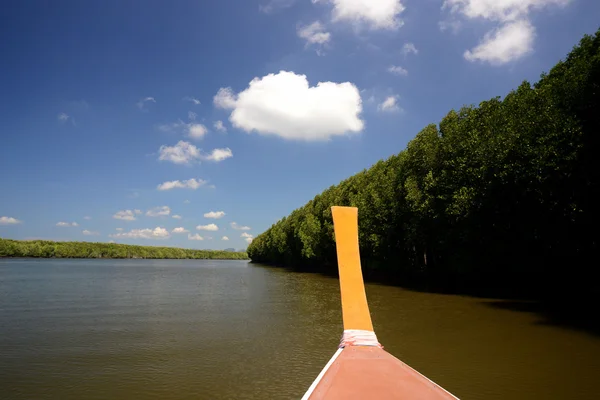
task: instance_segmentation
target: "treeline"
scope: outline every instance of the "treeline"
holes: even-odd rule
[[[331,205],[356,206],[359,210],[359,239],[364,275],[380,274],[405,284],[419,284],[460,291],[478,290],[487,294],[498,292],[554,298],[595,294],[592,277],[598,249],[599,172],[600,96],[600,30],[593,36],[585,36],[566,58],[555,66],[534,85],[525,81],[503,99],[499,97],[449,113],[440,123],[427,126],[401,152],[326,190],[257,237],[247,249],[251,261],[333,272],[337,267],[331,212]]]
[[[214,250],[199,250],[165,247],[142,246],[108,243],[76,242],[59,242],[38,240],[32,241],[19,241],[0,238],[0,257],[28,257],[51,258],[131,258],[154,259],[230,259],[237,260],[248,259],[247,252],[238,252]]]

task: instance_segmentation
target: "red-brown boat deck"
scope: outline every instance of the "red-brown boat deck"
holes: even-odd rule
[[[434,400],[457,400],[454,396],[387,352],[377,347],[357,346],[345,347],[326,372],[309,398],[313,400],[324,399],[330,400],[341,399],[411,399]]]

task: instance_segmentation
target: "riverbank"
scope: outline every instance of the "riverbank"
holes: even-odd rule
[[[143,246],[109,243],[87,242],[59,242],[39,240],[29,241],[23,241],[0,238],[0,258],[24,257],[41,258],[95,258],[126,259],[130,258],[139,259],[212,259],[235,260],[248,260],[247,252],[238,252],[215,250],[201,250],[166,247]]]

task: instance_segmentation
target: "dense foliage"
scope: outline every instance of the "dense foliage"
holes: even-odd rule
[[[593,265],[589,261],[598,250],[599,171],[598,138],[600,123],[600,30],[593,36],[585,36],[564,61],[558,63],[534,85],[524,82],[502,100],[498,97],[474,106],[449,112],[439,125],[430,125],[417,134],[405,150],[328,189],[257,237],[247,250],[253,261],[324,271],[336,269],[335,247],[330,206],[335,205],[356,206],[359,210],[359,240],[364,273],[384,273],[405,283],[420,283],[461,290],[477,288],[489,293],[498,290],[556,297],[592,293]]]
[[[164,247],[142,246],[107,243],[75,242],[58,242],[37,240],[33,241],[19,241],[0,238],[0,257],[28,257],[57,258],[134,258],[157,259],[248,259],[247,253],[215,250],[199,250]]]

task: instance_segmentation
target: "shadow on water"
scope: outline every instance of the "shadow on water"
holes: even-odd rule
[[[556,301],[546,302],[528,298],[519,293],[503,290],[507,286],[502,285],[491,288],[484,288],[474,285],[461,288],[457,286],[452,287],[442,284],[425,284],[421,282],[410,282],[393,275],[368,271],[363,271],[365,282],[377,285],[398,287],[412,292],[465,296],[482,299],[481,303],[486,306],[498,309],[535,314],[540,318],[536,324],[553,326],[583,332],[600,338],[600,319],[597,312],[597,301],[569,302],[560,303]],[[324,277],[338,279],[337,266],[324,269],[310,268],[305,267],[297,268],[286,266],[277,266],[260,263],[251,263],[253,265],[271,269],[281,270],[289,273],[306,274],[317,274]]]
[[[511,300],[492,300],[482,302],[487,306],[498,309],[530,313],[535,314],[541,318],[536,324],[547,325],[574,330],[581,331],[595,336],[600,337],[600,322],[597,312],[591,307],[576,307],[578,305],[562,306],[547,304],[539,301]]]

